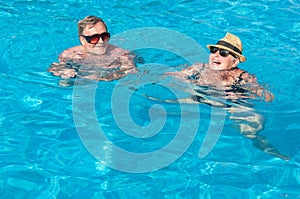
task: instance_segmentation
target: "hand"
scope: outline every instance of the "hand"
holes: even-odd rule
[[[267,91],[266,90],[264,94],[265,96],[265,100],[266,102],[270,102],[274,100],[275,97],[274,96],[271,92]]]
[[[60,72],[59,75],[60,76],[63,78],[72,78],[76,77],[77,73],[75,70],[76,69],[64,69],[60,71],[58,72]]]
[[[66,68],[66,64],[64,63],[58,63],[54,62],[50,67],[48,70],[50,72],[55,76],[59,76],[63,78],[74,78],[77,74],[76,70],[73,68]]]

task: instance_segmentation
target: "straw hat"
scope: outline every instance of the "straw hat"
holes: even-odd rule
[[[227,33],[224,38],[223,38],[216,43],[218,44],[212,45],[214,44],[207,45],[208,48],[212,47],[212,46],[223,49],[227,50],[239,57],[240,62],[244,62],[246,61],[246,57],[242,55],[242,53],[243,49],[241,40],[236,36],[230,33]]]

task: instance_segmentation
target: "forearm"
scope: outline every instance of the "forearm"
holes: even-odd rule
[[[165,76],[171,76],[176,78],[180,80],[181,81],[185,82],[189,83],[187,82],[192,82],[196,80],[198,78],[197,74],[199,74],[194,68],[192,65],[191,67],[183,69],[179,71],[169,72],[165,73]]]
[[[68,66],[64,63],[58,63],[54,62],[54,64],[53,62],[49,68],[48,67],[48,72],[52,73],[55,76],[59,76],[63,78],[73,78],[77,75],[77,71],[73,68],[67,67]]]
[[[255,94],[265,101],[268,102],[269,102],[273,101],[275,97],[274,96],[271,92],[267,90],[262,87],[259,86],[259,87],[254,90],[254,94]]]
[[[270,102],[274,100],[274,96],[271,92],[267,90],[262,86],[258,83],[257,78],[253,75],[248,74],[250,73],[242,73],[244,74],[240,77],[242,78],[244,83],[243,86],[246,86],[246,88],[249,88],[250,92],[256,96],[260,97],[262,99],[267,102]]]

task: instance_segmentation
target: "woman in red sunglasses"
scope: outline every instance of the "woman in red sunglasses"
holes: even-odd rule
[[[53,63],[48,70],[50,72],[54,75],[64,78],[69,78],[80,77],[100,81],[107,81],[119,79],[127,75],[127,74],[136,72],[136,67],[134,61],[134,56],[128,51],[113,45],[109,44],[110,34],[106,25],[102,19],[95,16],[88,16],[78,22],[78,34],[81,45],[64,50],[59,56],[59,63]]]

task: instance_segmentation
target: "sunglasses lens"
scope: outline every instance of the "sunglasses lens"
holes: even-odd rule
[[[88,43],[94,44],[98,43],[100,37],[98,36],[100,35],[94,35],[90,36],[83,36]]]
[[[218,48],[216,47],[210,47],[210,53],[214,53],[213,54],[217,52],[218,50]]]
[[[93,35],[91,36],[90,37],[90,42],[88,43],[94,44],[98,43],[99,39],[100,39],[99,35]]]
[[[104,32],[106,33],[103,33],[99,35],[104,42],[107,42],[110,38],[110,33]]]
[[[221,49],[220,51],[219,49],[219,52],[222,57],[226,57],[230,54],[228,50]]]

